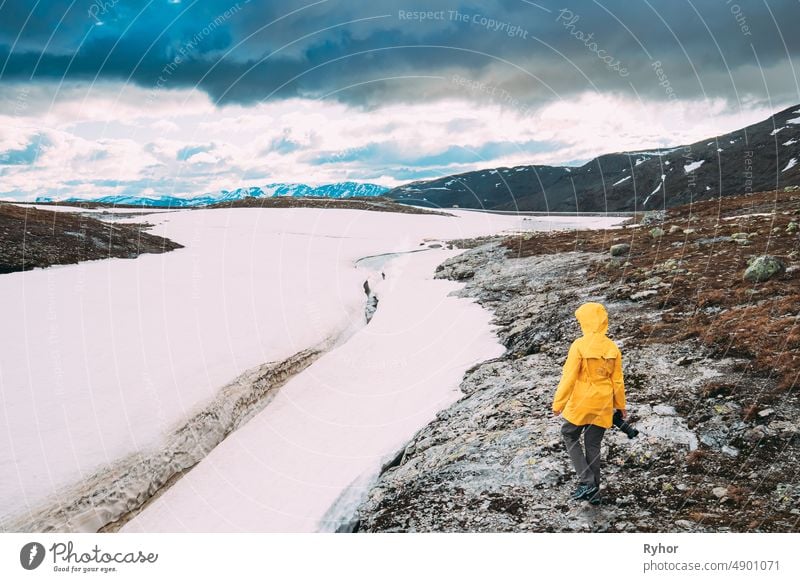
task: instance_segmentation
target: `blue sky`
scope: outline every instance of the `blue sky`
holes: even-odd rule
[[[0,13],[0,197],[31,198],[40,195],[191,194],[284,181],[318,183],[352,180],[388,185],[486,167],[530,163],[575,165],[604,152],[677,145],[723,133],[765,118],[774,111],[800,102],[796,61],[800,42],[792,27],[800,15],[800,4],[793,1],[735,3],[721,0],[531,2],[526,0],[466,2],[328,1],[104,0],[66,2],[5,0]]]

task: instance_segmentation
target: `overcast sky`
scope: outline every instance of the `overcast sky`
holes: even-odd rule
[[[129,0],[0,0],[0,197],[130,194],[187,195],[274,182],[323,183],[350,180],[392,185],[485,167],[535,163],[578,165],[601,153],[680,145],[740,128],[800,102],[800,87],[794,63],[800,50],[799,0],[771,1],[684,0],[532,1],[523,0],[437,1]]]

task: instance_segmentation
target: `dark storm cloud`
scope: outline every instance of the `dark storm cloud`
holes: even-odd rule
[[[297,96],[335,99],[367,107],[390,101],[417,101],[457,95],[516,106],[564,97],[587,90],[614,91],[649,99],[712,97],[787,100],[798,100],[797,77],[790,63],[800,53],[800,37],[792,30],[800,15],[800,4],[794,0],[738,3],[726,0],[631,0],[540,2],[505,0],[466,2],[372,0],[368,2],[231,1],[105,0],[66,2],[40,1],[32,14],[27,1],[11,0],[0,8],[0,82],[72,79],[129,81],[147,88],[199,87],[219,102],[251,102]]]

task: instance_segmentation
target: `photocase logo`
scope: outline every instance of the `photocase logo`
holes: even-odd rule
[[[37,542],[30,542],[23,546],[20,552],[20,562],[23,568],[27,570],[32,570],[37,568],[43,561],[45,557],[45,549],[43,545]]]

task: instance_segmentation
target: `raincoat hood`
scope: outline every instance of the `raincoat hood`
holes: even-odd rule
[[[606,335],[608,328],[608,318],[606,309],[601,303],[589,302],[582,305],[575,311],[575,315],[581,327],[584,336],[588,336],[592,334],[599,334]]]
[[[590,302],[582,304],[574,313],[582,329],[583,336],[577,340],[581,354],[585,357],[614,357],[618,350],[615,343],[606,336],[608,328],[608,316],[605,308],[601,303]]]

